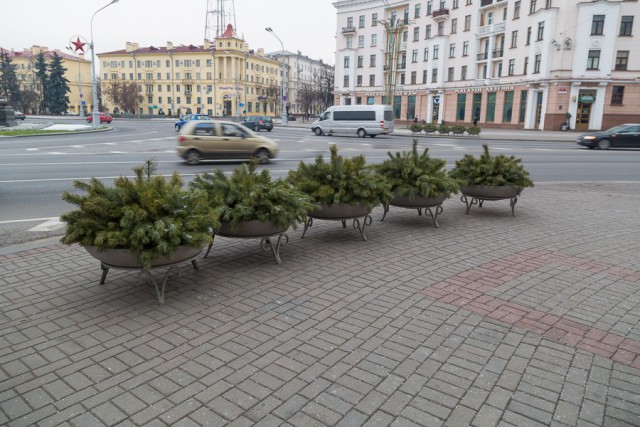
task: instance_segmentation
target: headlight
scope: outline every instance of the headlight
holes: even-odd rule
[[[583,139],[586,140],[594,140],[597,138],[594,136],[584,136]]]

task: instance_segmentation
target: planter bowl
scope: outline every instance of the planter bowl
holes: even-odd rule
[[[221,221],[221,228],[214,233],[217,235],[225,237],[240,237],[251,238],[266,237],[280,234],[288,230],[288,226],[284,227],[270,222],[265,222],[257,220],[252,220],[241,223],[237,230],[233,230],[229,221]]]
[[[137,260],[137,255],[128,249],[116,249],[106,248],[101,250],[94,246],[84,246],[85,250],[92,256],[97,259],[103,264],[110,267],[123,269],[136,268],[142,268]],[[155,268],[159,267],[168,266],[192,259],[202,252],[204,247],[181,246],[168,258],[164,257],[158,258],[152,261],[151,268]]]
[[[522,189],[521,187],[507,186],[493,186],[473,185],[471,186],[464,186],[460,188],[461,193],[466,196],[481,199],[507,199],[515,197],[521,193]]]
[[[370,209],[360,204],[353,205],[341,204],[333,204],[329,205],[321,204],[319,209],[311,212],[307,215],[312,218],[332,220],[352,219],[353,218],[362,217],[370,213]]]
[[[443,194],[438,197],[431,197],[427,198],[418,196],[411,198],[409,196],[399,195],[394,196],[389,203],[390,205],[399,207],[408,208],[424,208],[428,207],[437,206],[443,203],[450,195]]]

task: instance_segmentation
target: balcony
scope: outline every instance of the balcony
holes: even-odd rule
[[[504,51],[501,49],[497,50],[495,50],[494,49],[492,58],[499,58],[503,57],[503,55]]]
[[[406,51],[407,49],[407,43],[408,42],[405,41],[401,42],[399,47],[399,51]]]
[[[481,0],[480,7],[482,8],[494,6],[498,6],[505,3],[505,0]]]
[[[506,27],[506,22],[500,22],[491,25],[483,26],[478,29],[478,36],[486,36],[497,33],[504,32]]]
[[[440,21],[445,20],[449,18],[449,9],[444,8],[432,12],[432,18],[436,21]]]
[[[351,34],[356,33],[356,27],[352,26],[348,26],[350,27],[342,27],[342,29],[341,33],[344,34]]]
[[[488,59],[488,52],[483,53],[477,54],[477,60],[479,61],[483,61]]]

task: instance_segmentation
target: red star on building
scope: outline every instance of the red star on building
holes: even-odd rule
[[[70,42],[75,46],[74,51],[75,52],[77,52],[79,50],[83,52],[84,54],[84,46],[87,45],[78,38],[80,37],[77,37],[77,39],[78,40]]]

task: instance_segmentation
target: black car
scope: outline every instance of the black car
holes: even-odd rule
[[[619,148],[640,147],[640,124],[625,124],[616,126],[604,131],[585,134],[578,137],[577,144],[587,147],[591,149],[596,148],[600,149]]]
[[[274,128],[273,122],[271,118],[267,116],[246,116],[241,124],[257,132],[264,129],[270,132]]]

